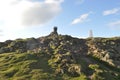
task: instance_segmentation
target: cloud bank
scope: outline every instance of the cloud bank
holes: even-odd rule
[[[11,29],[15,28],[13,29],[18,28],[16,29],[28,26],[31,26],[42,25],[48,22],[58,15],[61,11],[61,3],[65,0],[49,0],[39,1],[35,0],[37,1],[27,0],[0,0],[0,29],[5,29],[9,28],[9,29],[13,28]]]

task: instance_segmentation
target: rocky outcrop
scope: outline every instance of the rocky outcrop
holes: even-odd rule
[[[89,46],[88,50],[88,54],[93,55],[95,57],[99,58],[99,59],[109,63],[110,64],[114,66],[120,67],[120,62],[119,64],[120,60],[120,38],[96,38],[93,40],[88,40],[88,48]]]
[[[38,39],[33,38],[23,39],[12,40],[8,40],[4,42],[0,42],[0,53],[6,53],[13,52],[22,53],[32,51],[37,53],[41,51],[47,51],[47,53],[52,54],[53,51],[56,54],[62,54],[71,53],[72,58],[75,60],[77,57],[91,55],[101,60],[109,63],[110,64],[119,68],[120,66],[120,38],[98,38],[90,39],[92,38],[86,39],[82,39],[74,38],[70,36],[66,35],[60,35],[57,33],[57,29],[58,28],[54,27],[53,32],[50,33],[50,35],[44,37],[36,38]]]
[[[57,33],[57,28],[55,27],[53,31],[47,36],[42,37],[35,39],[37,38],[18,39],[11,41],[13,40],[8,40],[4,42],[0,42],[0,51],[1,57],[0,55],[1,61],[1,68],[0,68],[3,72],[0,73],[1,74],[5,73],[8,71],[9,75],[11,75],[12,73],[13,72],[9,73],[9,71],[13,71],[15,70],[11,70],[4,71],[2,62],[4,62],[5,61],[9,63],[4,65],[5,69],[10,65],[10,67],[16,64],[16,66],[20,65],[25,62],[25,68],[23,68],[23,71],[28,71],[31,73],[26,73],[33,75],[31,72],[32,69],[35,69],[35,75],[37,70],[43,71],[42,73],[46,72],[48,71],[45,69],[52,70],[53,70],[52,73],[54,76],[61,77],[63,78],[59,79],[59,77],[58,80],[69,80],[71,79],[69,78],[75,78],[71,80],[114,80],[120,80],[120,38],[96,38],[90,37],[92,38],[82,39],[76,38],[66,35],[61,35]],[[26,67],[26,60],[29,60],[27,63],[28,67]],[[67,79],[66,78],[68,76],[70,77]],[[53,80],[57,80],[57,79],[50,79]],[[14,76],[10,76],[9,77],[6,78],[12,77]],[[18,56],[21,55],[22,55],[22,57]],[[21,70],[21,66],[20,69],[17,71]],[[2,56],[6,56],[5,58]],[[28,63],[29,61],[30,63],[29,65]],[[37,74],[41,74],[41,73],[37,73]],[[16,56],[16,58],[13,57]],[[18,71],[14,72],[16,73]],[[16,74],[12,74],[14,75],[16,75]],[[41,77],[40,80],[42,80]],[[50,78],[46,79],[48,80]],[[26,80],[28,79],[23,79]],[[33,59],[33,63],[32,61]]]

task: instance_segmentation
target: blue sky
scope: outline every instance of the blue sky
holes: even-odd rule
[[[28,38],[33,37],[37,38],[39,37],[48,35],[52,30],[54,26],[57,26],[58,28],[58,33],[60,34],[67,35],[65,34],[70,35],[74,37],[83,38],[87,38],[89,35],[89,31],[92,30],[95,37],[109,37],[120,36],[120,1],[118,0],[72,0],[8,0],[0,0],[0,37],[1,37],[0,41],[4,41],[10,39],[15,40],[13,39],[20,38]]]

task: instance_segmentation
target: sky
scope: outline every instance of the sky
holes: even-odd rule
[[[58,33],[61,34],[66,35],[70,35],[74,37],[82,38],[86,38],[89,37],[89,31],[91,31],[92,30],[94,38],[95,37],[119,37],[120,35],[120,1],[118,0],[0,0],[0,42],[8,40],[13,40],[19,38],[24,38],[22,39],[33,37],[37,38],[43,36],[49,35],[53,30],[53,27],[56,26],[58,27]]]

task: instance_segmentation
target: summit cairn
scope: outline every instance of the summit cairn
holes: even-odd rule
[[[58,36],[57,27],[55,26],[54,25],[53,32],[50,33],[50,36]]]
[[[57,28],[56,25],[53,29],[55,30],[52,32],[57,33]]]

